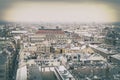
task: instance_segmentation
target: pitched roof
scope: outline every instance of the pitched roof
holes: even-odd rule
[[[40,29],[35,33],[38,34],[65,34],[65,32],[60,29]]]

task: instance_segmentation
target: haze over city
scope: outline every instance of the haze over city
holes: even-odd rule
[[[42,1],[44,0],[24,0],[26,1],[18,0],[1,0],[0,3],[0,11],[1,9],[0,16],[0,21],[11,22],[78,22],[82,23],[82,22],[86,23],[97,22],[95,23],[114,22],[119,22],[120,20],[120,15],[119,17],[120,11],[120,1],[118,0],[83,0],[48,0]]]

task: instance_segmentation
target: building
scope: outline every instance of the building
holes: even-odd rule
[[[0,60],[1,58],[0,63],[0,80],[8,80],[9,78],[9,60],[7,58],[7,54],[1,53],[0,56]]]
[[[55,67],[55,72],[56,70],[57,75],[59,75],[60,80],[75,80],[75,79],[67,69],[63,66],[58,66],[60,67]]]
[[[28,35],[28,38],[29,42],[33,43],[37,42],[41,42],[44,41],[46,36],[44,35],[30,34],[32,35]]]
[[[47,42],[43,43],[36,44],[38,54],[39,53],[50,53],[50,48],[51,48],[49,43]]]
[[[6,42],[1,42],[0,45],[1,45],[0,48],[0,80],[10,80],[14,79],[14,75],[16,66],[15,67],[16,63],[15,60],[16,62],[15,58],[16,60],[16,56],[15,49],[11,46],[13,45],[11,45]]]
[[[36,34],[42,36],[40,35],[45,36],[45,40],[53,42],[61,42],[59,43],[63,42],[62,43],[66,42],[66,36],[64,31],[61,30],[63,29],[39,29],[36,33]]]

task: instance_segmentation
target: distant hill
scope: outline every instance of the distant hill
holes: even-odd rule
[[[12,22],[0,21],[0,25],[2,25],[12,23]]]

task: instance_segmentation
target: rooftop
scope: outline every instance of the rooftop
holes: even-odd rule
[[[74,78],[68,70],[63,66],[60,66],[55,68],[57,72],[58,72],[62,79],[63,80],[76,80]]]
[[[17,73],[16,80],[26,80],[27,78],[27,67],[25,66],[22,67],[17,70]]]
[[[29,72],[30,80],[58,80],[53,71],[44,71],[42,72],[40,71],[38,66],[34,65],[29,67]]]
[[[65,32],[60,29],[40,29],[35,33],[38,34],[65,34]]]
[[[120,60],[120,54],[115,54],[117,55],[112,55],[112,57],[118,59],[116,60]]]

